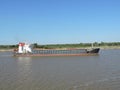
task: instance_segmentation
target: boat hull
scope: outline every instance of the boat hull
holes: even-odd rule
[[[98,55],[100,49],[98,48],[93,49],[88,51],[87,49],[79,49],[65,50],[37,50],[32,53],[14,53],[14,56],[19,56],[22,57],[20,56],[25,57],[27,56],[28,57],[31,56],[29,57],[40,56],[87,56]]]

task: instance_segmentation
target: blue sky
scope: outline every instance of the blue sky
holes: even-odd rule
[[[100,41],[107,42],[119,42],[120,40],[120,0],[0,0],[0,33],[1,31],[0,38],[0,44],[15,44],[22,41],[24,42],[35,43],[43,44],[70,43],[75,43],[98,42],[102,42]]]

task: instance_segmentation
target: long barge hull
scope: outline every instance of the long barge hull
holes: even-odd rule
[[[45,50],[33,50],[33,53],[14,53],[14,56],[23,56],[21,57],[30,56],[87,56],[98,55],[100,49],[98,48],[94,48],[96,49],[89,50],[85,49],[81,49],[67,50],[50,50],[52,49],[48,50],[47,49]]]
[[[23,57],[30,56],[34,57],[32,56],[87,56],[98,55],[98,53],[86,53],[82,54],[43,54],[45,55],[37,54],[17,54],[13,56],[22,56]]]

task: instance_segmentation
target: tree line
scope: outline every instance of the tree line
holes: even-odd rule
[[[120,46],[120,42],[99,42],[101,43],[97,42],[93,42],[95,43],[83,43],[73,44],[55,44],[41,45],[36,43],[32,44],[33,48],[42,48],[47,49],[60,48],[80,48],[91,47],[92,45],[93,44],[94,47],[98,47],[107,46]],[[0,45],[0,49],[13,49],[18,47],[18,45]]]
[[[32,45],[36,48],[43,48],[47,49],[58,48],[80,48],[91,47],[93,45],[95,47],[109,46],[120,46],[120,42],[103,42],[97,43],[99,42],[95,42],[93,43],[85,43],[71,44],[54,44],[44,45],[40,45],[36,43],[35,43]]]

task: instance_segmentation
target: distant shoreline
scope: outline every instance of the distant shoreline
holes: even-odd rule
[[[94,47],[94,48],[100,48],[101,50],[107,50],[107,49],[120,49],[120,46],[100,46],[100,47]],[[14,49],[0,49],[0,52],[13,51]],[[79,48],[81,48],[81,49],[90,49],[91,47],[79,47]],[[54,49],[67,49],[67,48],[54,48]],[[41,48],[35,48],[35,49],[41,49]],[[78,47],[74,47],[74,48],[78,48]],[[69,48],[68,49],[69,49]]]
[[[12,51],[14,50],[12,49],[0,49],[0,52]]]
[[[102,46],[99,48],[104,49],[120,49],[120,46]]]

